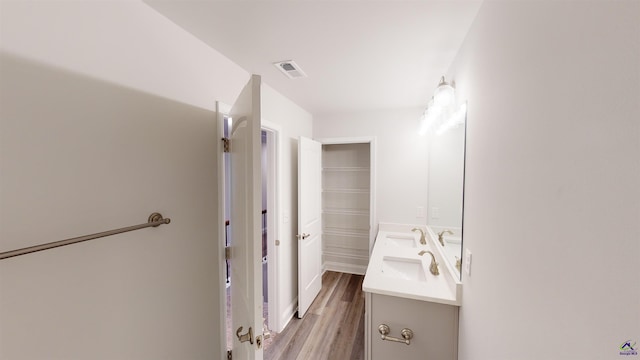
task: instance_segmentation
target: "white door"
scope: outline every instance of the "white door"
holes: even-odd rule
[[[230,244],[231,258],[230,262],[231,282],[232,328],[233,336],[232,355],[234,360],[263,359],[262,342],[262,317],[263,313],[261,250],[261,168],[260,77],[254,74],[239,96],[231,110],[232,126],[230,133],[231,177],[229,185],[231,189],[230,210]]]
[[[322,288],[322,206],[321,197],[322,185],[321,172],[322,148],[321,143],[304,137],[300,137],[298,155],[298,281],[298,317],[302,318]]]

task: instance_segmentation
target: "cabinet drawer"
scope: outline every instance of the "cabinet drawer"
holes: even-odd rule
[[[370,336],[371,360],[401,359],[406,360],[416,359],[425,360],[457,360],[458,318],[459,307],[377,294],[371,294],[371,319],[369,332]],[[389,326],[391,331],[388,336],[401,338],[400,332],[404,328],[410,328],[414,334],[410,345],[381,339],[378,327],[381,323]]]

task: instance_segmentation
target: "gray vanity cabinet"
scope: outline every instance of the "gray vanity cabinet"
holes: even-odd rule
[[[457,360],[458,330],[458,319],[459,307],[455,306],[371,293],[366,293],[366,352],[368,360],[387,360],[391,359],[404,360]],[[390,331],[388,336],[402,338],[401,333],[403,327],[413,330],[413,337],[410,341],[410,345],[381,339],[381,335],[377,327],[382,324],[389,325]]]

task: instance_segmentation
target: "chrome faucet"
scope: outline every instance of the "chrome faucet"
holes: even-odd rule
[[[429,251],[422,250],[417,254],[421,256],[425,254],[425,253],[429,253],[431,255],[431,259],[430,268],[429,266],[430,272],[434,275],[439,275],[439,270],[438,265],[439,265],[436,261],[433,252]]]
[[[442,246],[446,245],[444,244],[443,235],[446,233],[450,235],[454,235],[454,233],[450,230],[446,229],[438,233],[438,239]]]
[[[419,231],[421,235],[420,239],[420,243],[423,245],[426,245],[425,233],[424,232],[421,228],[414,228],[410,231],[416,232],[414,231]]]

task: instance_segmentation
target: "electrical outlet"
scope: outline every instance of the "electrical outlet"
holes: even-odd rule
[[[418,206],[417,209],[416,217],[419,218],[424,218],[424,207],[422,206]]]
[[[464,269],[468,276],[470,276],[471,268],[472,255],[471,251],[467,248],[466,250],[465,248],[464,265]]]

